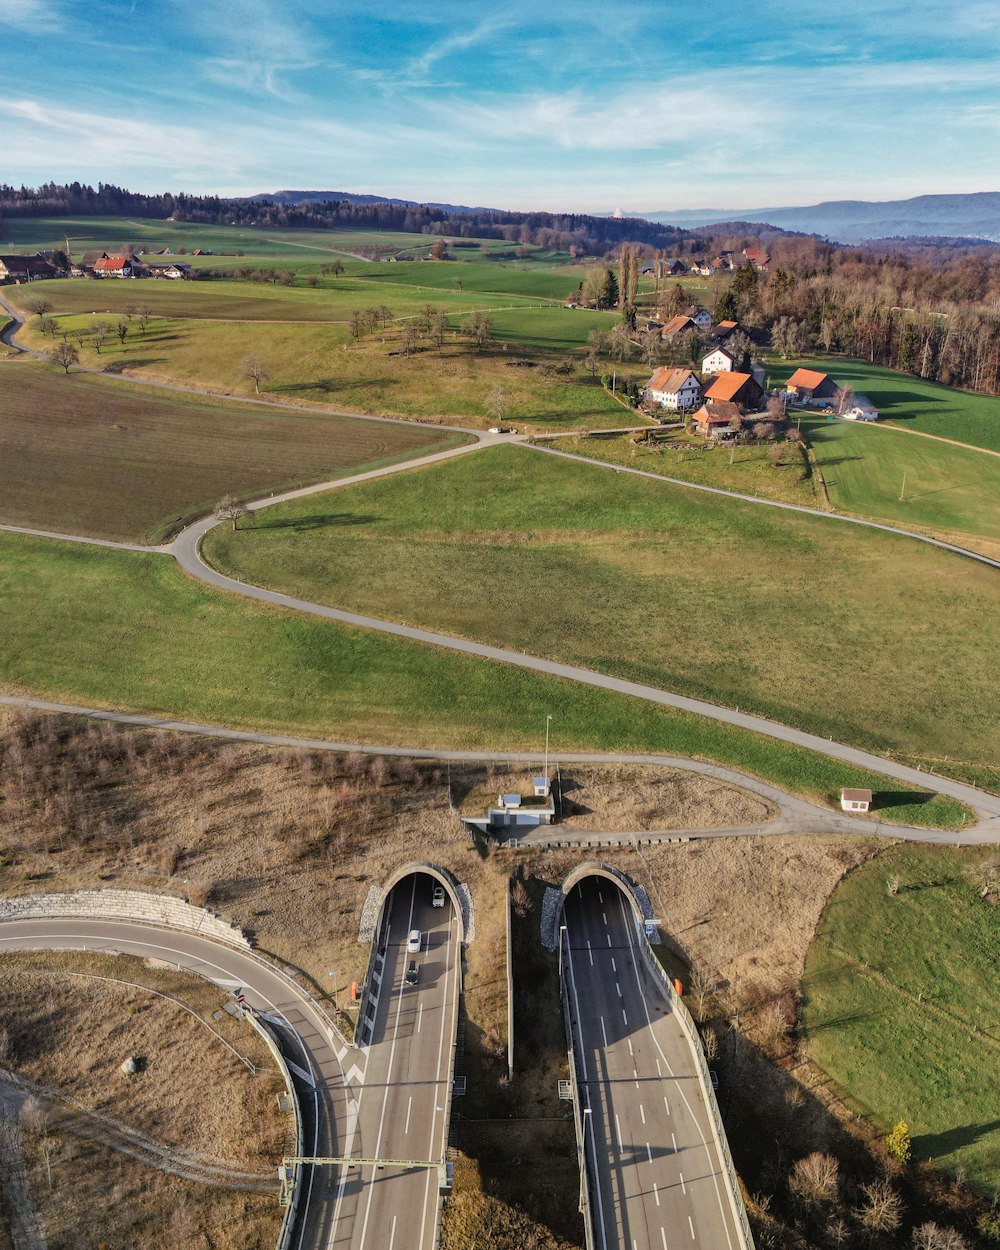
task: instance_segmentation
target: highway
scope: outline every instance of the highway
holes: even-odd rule
[[[687,1036],[638,952],[632,911],[620,889],[609,880],[589,876],[570,892],[564,904],[563,971],[569,994],[595,1238],[598,1250],[741,1250],[745,1243]]]
[[[461,947],[458,919],[449,898],[439,910],[431,906],[432,877],[421,873],[403,878],[388,898],[380,945],[384,951],[375,1017],[359,1101],[354,1154],[355,1158],[443,1163],[446,1149],[453,1050],[457,1025]],[[368,1165],[348,1171],[343,1206],[330,1250],[434,1250],[439,1199],[439,1169]],[[407,936],[411,929],[420,929],[422,937],[420,954],[407,953]],[[406,966],[412,959],[418,967],[417,984],[405,982]]]
[[[255,956],[192,933],[123,920],[77,917],[0,922],[0,953],[9,950],[86,950],[161,960],[217,983],[225,994],[242,986],[249,1007],[277,1022],[285,1057],[291,1061],[302,1113],[303,1149],[306,1157],[443,1161],[446,1145],[452,1051],[456,1034],[461,948],[458,920],[449,898],[441,909],[431,908],[431,877],[421,874],[404,878],[388,899],[388,937],[371,1044],[357,1051],[336,1035],[309,994],[275,968]],[[306,1164],[300,1171],[300,1208],[290,1250],[432,1250],[435,1243],[439,1179],[438,1168],[403,1169]],[[420,928],[424,935],[420,955],[405,955],[408,929]],[[408,957],[420,965],[417,986],[405,985],[404,974]]]

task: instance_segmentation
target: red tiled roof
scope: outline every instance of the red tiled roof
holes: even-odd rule
[[[94,264],[94,269],[100,271],[111,272],[123,270],[126,264],[129,264],[129,258],[124,256],[111,256],[98,259]]]
[[[680,332],[694,325],[690,317],[682,314],[678,314],[670,319],[663,328],[662,335],[667,337]]]
[[[799,387],[814,389],[821,385],[830,376],[824,373],[799,367],[789,379],[786,385],[788,388]]]
[[[694,415],[695,422],[705,425],[730,425],[737,417],[741,416],[739,404],[728,402],[714,404],[711,408],[704,406]]]
[[[652,376],[646,385],[647,389],[667,393],[674,393],[679,392],[686,381],[694,376],[691,370],[682,368],[660,367]]]
[[[739,372],[731,371],[718,374],[715,379],[705,392],[705,397],[715,402],[726,401],[731,401],[747,382],[753,381],[751,375]]]

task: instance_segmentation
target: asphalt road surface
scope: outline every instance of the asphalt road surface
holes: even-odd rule
[[[432,878],[424,873],[405,877],[393,890],[386,904],[387,915],[381,934],[382,959],[376,1011],[358,1109],[354,1156],[367,1159],[444,1163],[453,1051],[456,1036],[461,948],[458,920],[448,897],[443,908],[431,907]],[[390,1164],[349,1169],[345,1177],[344,1198],[331,1250],[431,1250],[435,1246],[440,1182],[438,1167],[411,1168]],[[418,954],[407,952],[407,937],[413,928],[421,931],[421,946]],[[417,984],[406,983],[406,967],[411,960],[417,965]]]
[[[632,912],[620,889],[608,880],[594,877],[582,881],[567,897],[564,911],[563,956],[573,1021],[587,1169],[591,1177],[591,1208],[598,1250],[738,1250],[745,1245],[722,1159],[688,1039],[660,987],[647,970],[637,948]]]
[[[457,1017],[461,946],[457,918],[449,898],[439,910],[431,907],[432,878],[419,874],[403,879],[388,899],[388,931],[375,1020],[369,1047],[355,1051],[338,1038],[307,993],[274,968],[251,955],[194,934],[130,922],[79,917],[0,922],[0,952],[17,949],[105,951],[162,960],[217,983],[225,994],[242,986],[248,1005],[276,1021],[286,1057],[303,1073],[295,1076],[302,1114],[304,1152],[307,1157],[443,1161],[447,1142],[447,1115]],[[299,1217],[291,1244],[297,1250],[433,1250],[439,1201],[439,1169],[315,1164],[301,1168]],[[422,929],[421,953],[408,956],[405,941],[411,928]],[[405,965],[412,958],[419,966],[417,985],[405,984]]]

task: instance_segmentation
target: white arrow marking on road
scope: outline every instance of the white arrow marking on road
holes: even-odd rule
[[[346,1086],[352,1081],[356,1081],[360,1084],[363,1084],[364,1075],[361,1069],[355,1063],[344,1075],[344,1085]]]

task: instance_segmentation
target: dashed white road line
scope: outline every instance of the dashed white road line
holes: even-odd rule
[[[682,1189],[682,1193],[686,1195],[686,1187],[682,1171],[678,1173]]]
[[[661,1206],[658,1188],[655,1182],[653,1182],[653,1191],[656,1204],[657,1207]]]
[[[645,1125],[646,1119],[643,1105],[640,1103],[639,1107],[641,1119],[642,1124]]]
[[[696,1239],[695,1231],[693,1225],[692,1217],[689,1214],[688,1221],[692,1240]]]
[[[600,1020],[601,1029],[604,1042],[605,1049],[607,1049],[609,1044],[608,1041],[605,1024],[604,1017],[601,1015]]]
[[[665,1231],[661,1226],[661,1238],[662,1242],[663,1250],[668,1250],[668,1246]]]
[[[646,1145],[648,1161],[651,1165],[653,1161],[652,1158],[651,1146],[649,1142],[647,1142]]]
[[[664,1096],[663,1100],[666,1112],[669,1117],[671,1113],[668,1100],[666,1096]]]
[[[620,1129],[619,1117],[617,1113],[614,1115],[615,1123],[616,1136],[618,1144],[619,1152],[623,1153],[623,1148]]]
[[[418,1008],[417,1020],[416,1027],[416,1032],[419,1034],[421,1030],[422,1019],[423,1009],[423,1003],[421,1003]]]
[[[404,1128],[404,1134],[408,1134],[412,1107],[412,1096],[409,1096]]]
[[[672,1131],[671,1136],[673,1152],[676,1154],[678,1151],[675,1134]]]

